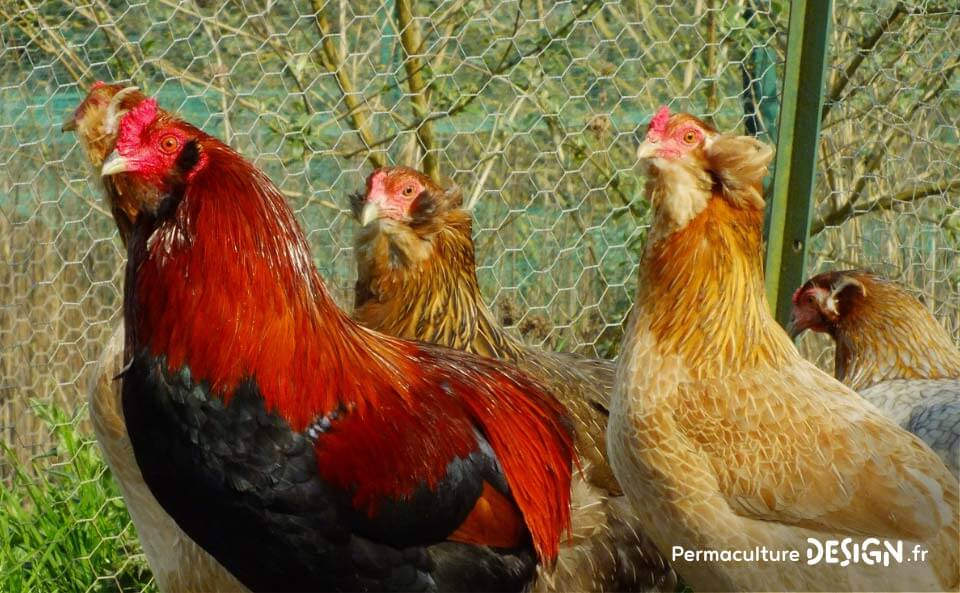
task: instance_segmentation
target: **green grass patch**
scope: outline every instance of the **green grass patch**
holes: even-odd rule
[[[94,439],[78,430],[79,420],[86,417],[86,406],[72,415],[52,406],[31,402],[31,408],[50,431],[52,446],[26,463],[18,459],[17,452],[4,444],[3,455],[7,464],[12,470],[0,486],[0,592],[103,593],[152,592],[156,589],[123,500]]]

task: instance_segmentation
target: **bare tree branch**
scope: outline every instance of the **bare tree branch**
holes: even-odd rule
[[[25,11],[11,14],[4,11],[0,12],[8,22],[16,22],[19,16],[19,27],[37,47],[54,56],[70,74],[73,79],[79,82],[89,71],[89,67],[79,58],[55,28],[49,27],[41,17],[40,13],[31,3],[27,2],[27,6],[35,17],[37,23],[31,23],[25,15]],[[50,42],[45,41],[48,38]]]
[[[228,77],[228,73],[223,61],[219,45],[219,27],[215,36],[208,19],[201,17],[200,20],[205,33],[209,39],[216,61],[216,66],[217,70],[212,77],[219,85],[221,92],[221,111],[223,115],[224,129],[224,140],[228,145],[232,144],[232,132],[231,123],[227,100],[226,87],[226,80]]]
[[[481,89],[492,80],[500,76],[530,56],[536,55],[544,51],[554,39],[565,37],[575,23],[598,4],[599,0],[590,0],[570,19],[557,30],[552,32],[545,32],[534,47],[510,60],[505,60],[506,54],[502,57],[498,68],[494,69],[477,87]],[[434,111],[426,120],[433,121],[453,116],[463,111],[481,96],[479,92],[467,93],[466,98],[461,95],[459,100],[451,106]],[[370,144],[366,148],[339,155],[344,158],[350,158],[363,152],[391,142],[402,134],[419,128],[422,122],[418,121],[393,134],[380,139]]]
[[[818,218],[811,228],[810,237],[815,236],[830,226],[836,226],[844,223],[851,219],[868,213],[893,209],[898,205],[922,200],[930,196],[940,195],[954,191],[960,190],[960,180],[908,188],[897,193],[879,198],[865,204],[858,205],[853,201],[848,202],[842,207],[831,211]]]
[[[298,70],[292,60],[293,55],[289,48],[280,42],[281,37],[274,31],[267,16],[268,11],[266,7],[261,13],[259,20],[251,18],[246,22],[257,32],[263,42],[270,46],[274,53],[283,63],[285,67],[281,72],[285,72],[300,92],[302,104],[307,115],[314,113],[314,109],[309,99],[308,89],[297,72]],[[242,2],[234,0],[238,8],[242,10],[244,6]]]
[[[96,0],[95,4],[99,9],[99,13],[91,6],[82,6],[78,4],[74,7],[78,13],[89,21],[98,29],[102,31],[107,42],[116,51],[121,47],[129,57],[129,63],[119,59],[114,61],[125,70],[127,77],[132,79],[141,66],[141,61],[129,41],[110,16],[110,9],[100,0]]]
[[[715,0],[706,0],[706,25],[707,31],[706,46],[704,54],[705,64],[705,73],[709,80],[707,91],[707,112],[712,120],[717,108],[718,101],[717,96],[718,81],[716,64],[717,62],[717,30]]]
[[[821,122],[825,121],[833,105],[837,102],[858,69],[866,58],[874,49],[884,34],[891,29],[896,22],[908,11],[902,2],[898,2],[894,9],[888,17],[884,19],[873,33],[863,39],[860,44],[854,51],[854,57],[841,74],[825,98],[821,118]]]
[[[829,113],[833,106],[840,100],[841,96],[868,54],[873,52],[883,35],[891,30],[900,18],[905,15],[928,17],[954,16],[960,13],[960,9],[928,6],[923,8],[909,8],[899,1],[891,13],[877,28],[873,33],[863,39],[860,44],[854,51],[854,57],[840,75],[825,98],[821,119],[821,122],[826,122]],[[899,54],[896,59],[900,60]],[[862,85],[868,87],[871,85]]]
[[[892,140],[896,134],[903,132],[886,124],[879,134],[881,138],[863,161],[863,169],[853,186],[850,197],[844,205],[825,215],[824,219],[834,220],[833,216],[841,216],[845,213],[852,214],[857,207],[869,181],[882,162]],[[924,105],[930,104],[932,98],[938,95],[946,89],[953,75],[960,66],[960,57],[944,69],[940,83],[923,94],[919,100],[915,102],[903,117],[903,121],[911,121],[915,113]],[[811,236],[823,230],[822,226],[815,224],[810,233]],[[888,100],[892,101],[896,93]]]

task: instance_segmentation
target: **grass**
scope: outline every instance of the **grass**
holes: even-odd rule
[[[116,484],[101,457],[95,441],[77,428],[79,419],[86,416],[85,406],[72,415],[59,408],[32,401],[32,410],[52,434],[49,449],[24,463],[9,446],[4,446],[3,455],[12,469],[0,491],[0,592],[102,593],[152,592],[156,590],[132,524]]]

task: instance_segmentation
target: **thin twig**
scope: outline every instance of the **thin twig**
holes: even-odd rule
[[[431,122],[428,118],[430,111],[429,96],[423,76],[419,52],[422,42],[419,27],[415,21],[410,0],[396,0],[396,17],[402,46],[405,52],[404,66],[408,79],[408,85],[411,95],[411,104],[415,116],[421,123],[416,129],[416,136],[423,155],[423,167],[427,176],[439,182],[439,166],[435,150],[435,142]]]
[[[322,54],[317,57],[336,78],[340,87],[353,126],[360,138],[364,148],[356,153],[367,152],[367,156],[375,167],[384,167],[385,161],[381,155],[371,152],[376,145],[373,140],[369,127],[367,109],[361,99],[362,95],[356,92],[352,79],[348,75],[344,66],[344,59],[329,32],[330,26],[323,11],[324,5],[323,0],[311,0],[313,9],[315,13],[315,25],[321,40]]]

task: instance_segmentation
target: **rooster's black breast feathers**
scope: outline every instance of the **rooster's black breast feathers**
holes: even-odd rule
[[[255,383],[248,381],[238,386],[229,404],[211,395],[204,382],[195,383],[187,367],[171,374],[164,359],[139,353],[124,376],[123,400],[124,412],[139,466],[158,501],[185,531],[252,590],[289,591],[372,590],[417,591],[443,589],[518,590],[530,579],[536,562],[529,550],[506,553],[485,547],[441,541],[468,515],[485,481],[505,487],[495,458],[484,443],[466,458],[451,460],[446,477],[432,490],[422,486],[408,499],[385,501],[373,516],[352,507],[350,490],[335,487],[318,474],[316,453],[326,435],[345,427],[347,415],[323,419],[303,433],[293,431],[282,417],[266,409]]]

